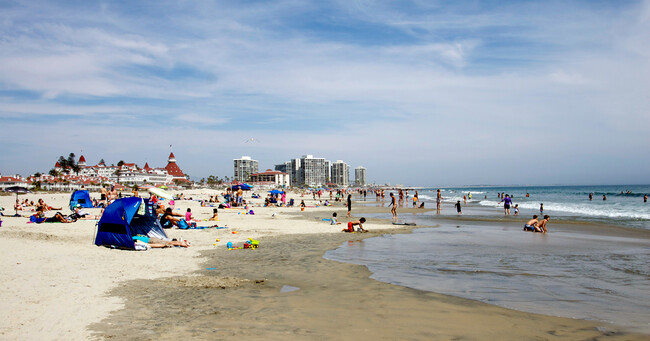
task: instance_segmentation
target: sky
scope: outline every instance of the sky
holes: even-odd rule
[[[259,161],[261,171],[306,154],[349,163],[353,179],[355,166],[366,167],[368,182],[426,186],[493,184],[650,184],[650,1],[308,1],[0,1],[0,173],[4,175],[49,172],[60,155],[83,154],[91,166],[103,159],[109,164],[123,161],[163,168],[172,149],[182,170],[196,180],[212,175],[233,177],[233,160],[245,155]]]

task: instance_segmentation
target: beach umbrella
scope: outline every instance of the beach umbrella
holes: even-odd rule
[[[165,185],[160,185],[162,186],[157,186],[157,188],[164,189],[168,189],[169,187]]]
[[[232,190],[237,190],[241,188],[243,190],[247,191],[252,189],[252,186],[251,186],[247,184],[239,184],[231,187]]]
[[[18,200],[18,194],[21,194],[30,193],[29,189],[26,188],[21,186],[10,186],[12,187],[8,187],[3,191],[8,192],[15,193],[16,195],[16,200]],[[21,215],[18,215],[17,211],[17,207],[15,207],[15,217],[19,217]]]
[[[267,192],[270,192],[268,193],[275,194],[279,194],[283,193],[282,191],[275,189]]]
[[[149,185],[141,185],[143,186],[138,186],[139,189],[147,189],[152,188],[155,186]]]
[[[173,196],[167,192],[162,189],[153,187],[148,189],[149,192],[156,195],[156,196],[170,200],[173,200]]]

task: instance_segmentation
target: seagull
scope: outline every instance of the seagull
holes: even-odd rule
[[[259,142],[257,143],[261,142],[257,139],[251,137],[252,138],[247,139],[245,142],[245,143],[254,142]]]

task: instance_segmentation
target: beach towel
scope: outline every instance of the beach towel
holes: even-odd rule
[[[30,222],[35,223],[39,223],[39,224],[45,221],[47,219],[45,218],[37,218],[33,216],[30,216]]]

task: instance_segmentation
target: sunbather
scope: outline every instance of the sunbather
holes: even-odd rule
[[[154,237],[134,236],[131,238],[135,241],[137,240],[148,244],[152,248],[163,248],[175,246],[188,247],[191,245],[185,241],[179,241],[175,239],[168,241]]]

